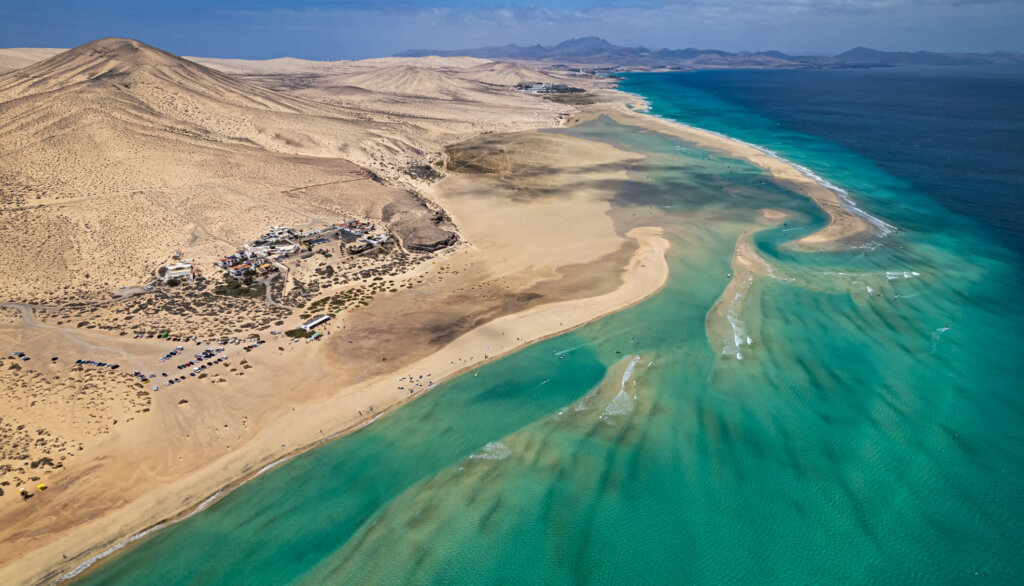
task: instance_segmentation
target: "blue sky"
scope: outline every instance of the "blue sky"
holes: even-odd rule
[[[394,2],[362,0],[136,0],[0,0],[0,47],[69,47],[107,36],[128,36],[182,55],[257,58],[288,56],[317,59],[361,58],[387,55],[413,48],[452,49],[511,43],[551,45],[572,37],[599,35],[616,44],[654,48],[715,48],[735,51],[775,49],[794,53],[833,54],[858,45],[890,50],[988,51],[993,50],[1024,51],[1024,0],[576,0],[536,1],[405,0]]]

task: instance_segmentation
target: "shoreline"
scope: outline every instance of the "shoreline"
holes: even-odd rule
[[[809,251],[832,248],[844,241],[864,240],[873,237],[883,238],[896,231],[898,228],[860,208],[846,190],[830,182],[807,167],[785,158],[771,149],[714,131],[695,126],[651,112],[651,103],[643,96],[616,88],[612,90],[626,97],[614,110],[618,113],[655,122],[644,126],[651,128],[662,127],[674,135],[703,149],[718,151],[747,161],[771,174],[777,183],[785,187],[790,186],[813,201],[829,218],[829,223],[821,230],[794,241],[791,245]]]
[[[301,447],[290,453],[280,457],[262,467],[256,472],[232,482],[217,491],[198,504],[167,519],[158,522],[119,540],[101,552],[91,557],[68,572],[55,578],[44,577],[43,580],[58,583],[69,581],[89,571],[95,565],[101,562],[137,541],[161,530],[187,520],[209,508],[241,487],[255,479],[302,454],[315,449],[329,442],[357,431],[371,424],[391,410],[391,406],[378,415],[348,428],[343,429],[312,445]]]
[[[444,375],[440,382],[426,391],[414,394],[382,410],[376,415],[275,459],[255,472],[225,485],[196,505],[110,544],[104,544],[105,549],[66,573],[52,572],[40,578],[37,583],[51,582],[59,583],[74,579],[90,570],[93,566],[118,553],[136,541],[195,516],[229,495],[249,482],[303,454],[367,427],[382,417],[442,385],[487,363],[504,358],[529,346],[572,331],[644,301],[660,292],[668,281],[669,271],[666,256],[669,244],[658,228],[640,227],[630,231],[626,235],[637,240],[639,246],[624,269],[620,286],[613,291],[602,296],[557,302],[536,306],[519,313],[505,315],[467,333],[427,359],[432,358],[458,344],[476,344],[475,335],[486,329],[500,324],[515,332],[516,326],[528,321],[533,325],[539,322],[553,326],[555,319],[560,319],[558,328],[539,337],[521,340],[510,345],[507,349],[470,364],[466,364],[449,374]],[[584,321],[572,321],[570,325],[563,327],[565,316],[581,312],[590,316]],[[391,384],[390,377],[386,380],[373,381],[370,385]],[[600,312],[586,312],[592,308],[601,308]],[[416,364],[408,366],[410,370],[417,370]],[[652,269],[640,274],[643,267]]]

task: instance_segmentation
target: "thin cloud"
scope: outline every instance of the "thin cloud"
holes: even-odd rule
[[[568,0],[549,2],[510,0],[483,3],[469,0],[407,0],[396,2],[333,0],[218,0],[149,4],[127,11],[127,0],[102,0],[84,5],[73,0],[17,3],[0,11],[0,38],[6,46],[71,46],[104,36],[132,36],[182,54],[262,58],[286,55],[315,58],[359,58],[392,54],[410,48],[453,49],[512,43],[550,45],[572,37],[598,35],[616,44],[654,48],[717,48],[735,51],[777,49],[789,52],[831,54],[859,45],[894,50],[951,50],[955,51],[1024,50],[1024,2],[1007,0]]]

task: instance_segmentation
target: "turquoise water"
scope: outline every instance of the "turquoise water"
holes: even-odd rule
[[[235,491],[205,512],[145,539],[80,578],[86,584],[643,583],[1020,583],[1024,569],[1024,399],[1021,394],[1022,269],[1017,255],[987,236],[984,223],[955,214],[865,157],[805,133],[779,131],[761,114],[698,91],[677,91],[668,82],[644,88],[657,113],[676,116],[699,105],[702,125],[722,131],[741,129],[745,141],[766,143],[849,190],[859,204],[901,230],[835,253],[798,253],[784,243],[823,226],[826,218],[804,198],[773,185],[752,166],[605,118],[560,131],[647,154],[628,169],[630,181],[616,199],[613,217],[622,231],[639,224],[663,226],[670,241],[671,280],[660,294],[632,308],[478,369],[437,389],[363,430],[299,457]],[[756,278],[725,323],[711,309],[728,283],[736,238],[759,229],[753,239],[776,276]],[[791,212],[787,226],[757,225],[758,211],[766,206]],[[739,342],[708,337],[720,331],[742,331]]]

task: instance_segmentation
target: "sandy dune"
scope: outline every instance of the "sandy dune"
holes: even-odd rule
[[[364,168],[394,184],[416,188],[444,145],[483,132],[553,124],[567,108],[471,80],[460,80],[445,72],[381,60],[375,65],[361,64],[346,80],[369,87],[358,99],[333,91],[334,74],[301,92],[279,93],[130,40],[105,39],[63,53],[0,77],[0,130],[6,138],[0,148],[0,233],[24,246],[0,250],[0,299],[38,302],[94,298],[120,286],[138,285],[175,250],[203,260],[223,255],[271,225],[334,221],[350,214],[382,222],[389,202],[392,227],[412,245],[444,242],[451,227],[437,227],[435,214],[412,194],[379,184]],[[446,103],[456,96],[471,103],[469,115]],[[276,67],[305,67],[313,63],[275,59]],[[416,97],[404,99],[374,90],[388,87]],[[455,65],[468,65],[480,76],[479,62],[456,59]],[[301,197],[313,185],[320,191],[316,198]]]
[[[0,49],[0,74],[22,68],[49,58],[66,50],[65,49],[49,48],[9,48],[5,49]]]

